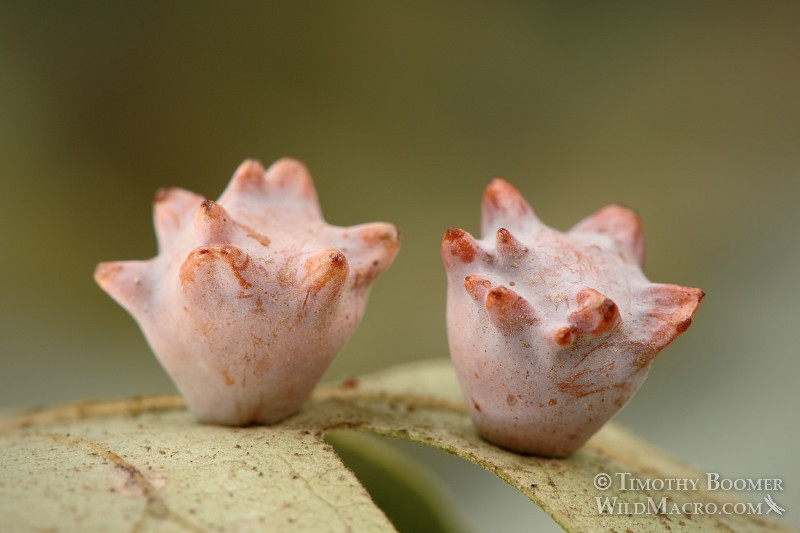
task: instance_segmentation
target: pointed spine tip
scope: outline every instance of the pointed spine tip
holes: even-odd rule
[[[619,310],[615,302],[592,288],[586,287],[578,293],[576,301],[579,308],[569,316],[569,321],[575,332],[583,334],[600,334],[610,330],[619,322],[620,316]]]
[[[149,283],[149,271],[151,267],[151,261],[137,261],[103,262],[96,266],[94,272],[94,279],[101,288],[123,307],[135,316],[140,317],[140,312],[152,294],[152,288]]]
[[[198,212],[202,212],[206,217],[217,217],[224,214],[224,209],[220,205],[213,201],[209,200],[204,200],[198,208]]]
[[[217,202],[229,206],[240,202],[240,197],[248,197],[263,198],[266,194],[265,169],[259,160],[250,158],[240,164],[234,172],[232,177],[228,185],[219,198]]]
[[[193,291],[202,296],[222,287],[221,281],[223,277],[232,275],[240,289],[248,289],[252,287],[252,283],[248,282],[245,274],[250,264],[250,256],[245,252],[233,244],[204,244],[193,249],[181,265],[179,272],[179,279],[184,287],[193,286]]]
[[[676,327],[676,330],[679,335],[685,332],[693,322],[693,317],[705,298],[706,294],[705,292],[699,289],[690,289],[691,297],[690,295],[689,300],[685,306],[687,311],[688,316],[679,322]]]
[[[574,337],[573,328],[569,327],[563,327],[556,329],[553,335],[554,340],[556,344],[563,347],[568,345],[572,343]]]
[[[494,178],[489,183],[484,192],[481,207],[482,214],[481,231],[483,237],[488,237],[497,231],[498,227],[503,226],[517,229],[521,227],[530,228],[538,227],[542,225],[533,210],[519,191],[504,179],[500,178]]]
[[[202,196],[178,187],[162,187],[156,190],[153,200],[153,202],[157,209],[162,208],[166,205],[174,210],[183,212],[195,207],[198,203],[204,199]]]
[[[484,193],[484,200],[492,202],[500,200],[504,197],[515,196],[521,196],[519,190],[506,180],[500,177],[494,177],[487,183]]]
[[[316,192],[309,172],[306,166],[300,161],[293,158],[285,157],[275,162],[266,170],[265,177],[268,187],[276,191],[285,192],[291,192],[298,196],[311,201],[316,204],[317,200]]]
[[[402,236],[402,231],[397,225],[389,223],[388,225],[391,227],[391,231],[387,231],[386,236],[387,234],[387,239],[397,244],[399,244],[401,240]]]
[[[194,230],[195,234],[195,238],[198,244],[224,244],[231,241],[234,225],[229,215],[223,207],[217,203],[209,200],[204,200],[197,209],[195,216]]]
[[[535,313],[529,302],[523,297],[514,291],[503,286],[498,286],[488,290],[485,299],[485,307],[489,315],[490,320],[503,332],[510,333],[521,331],[524,327],[534,325],[537,321]]]
[[[232,179],[238,186],[243,188],[248,187],[261,187],[264,182],[265,169],[263,165],[258,159],[252,158],[248,158],[240,164],[234,173]]]
[[[401,231],[396,225],[388,223],[374,223],[374,230],[371,234],[365,235],[365,241],[375,253],[371,254],[373,258],[370,266],[368,275],[369,279],[373,279],[390,266],[393,262],[399,250],[401,242]]]
[[[611,204],[599,210],[574,226],[569,232],[584,233],[592,233],[608,235],[614,241],[619,252],[623,258],[631,262],[635,262],[642,266],[644,262],[645,251],[644,236],[640,217],[636,211],[621,204]]]
[[[344,229],[343,238],[340,244],[350,257],[350,268],[353,272],[355,281],[353,287],[357,289],[368,288],[374,279],[391,266],[400,248],[400,230],[396,225],[383,222],[373,222]]]
[[[393,224],[381,222],[374,222],[346,228],[337,229],[339,240],[337,245],[346,250],[349,257],[350,267],[354,274],[355,281],[354,288],[366,288],[370,286],[371,282],[392,264],[400,248],[400,230]]]
[[[163,249],[182,234],[186,227],[191,224],[192,214],[204,199],[202,196],[176,187],[164,187],[157,190],[154,199],[154,222],[159,249]]]
[[[705,297],[705,292],[699,289],[667,284],[654,284],[651,288],[651,293],[655,295],[653,315],[660,317],[667,322],[673,324],[679,335],[688,329],[694,315]]]
[[[481,251],[480,247],[473,237],[467,232],[458,228],[450,227],[445,234],[442,243],[442,254],[445,265],[449,267],[461,263],[472,263]]]
[[[399,248],[401,236],[400,230],[395,224],[377,222],[360,226],[360,236],[364,243],[370,248],[379,248],[385,250],[386,253],[393,258]]]
[[[98,285],[106,290],[106,286],[116,277],[123,268],[118,262],[102,262],[97,264],[94,270],[93,276]]]
[[[695,314],[705,297],[705,292],[699,289],[687,289],[689,296],[685,305],[686,312],[687,316],[676,325],[676,330],[678,334],[684,333],[692,323],[694,314]]]
[[[464,282],[464,286],[468,294],[476,301],[484,301],[488,292],[491,289],[492,285],[490,281],[482,276],[475,274],[465,276]]]
[[[171,187],[161,187],[156,190],[153,202],[156,204],[161,203],[167,201],[175,189]]]
[[[702,290],[669,284],[660,284],[656,283],[647,288],[644,295],[649,304],[644,316],[648,344],[651,349],[643,352],[634,362],[639,366],[645,366],[663,349],[689,328],[692,323],[693,317],[700,305],[705,295]]]
[[[331,279],[337,277],[346,278],[349,268],[345,255],[337,250],[327,254],[327,259],[324,263],[325,269],[325,279]]]
[[[528,251],[528,248],[526,247],[512,235],[510,231],[505,228],[501,228],[497,231],[496,238],[496,246],[497,252],[500,257],[515,260],[521,259]]]
[[[326,248],[312,255],[305,261],[304,268],[306,273],[303,279],[303,285],[308,294],[324,294],[324,302],[332,303],[341,293],[349,274],[349,264],[344,254],[339,250],[332,248]]]
[[[520,216],[529,215],[533,213],[532,209],[522,195],[519,190],[503,178],[495,177],[487,185],[484,192],[482,204],[485,214],[491,214],[497,212],[503,212],[513,216]]]
[[[505,301],[510,298],[511,292],[509,289],[503,286],[497,286],[488,291],[487,298],[487,303],[497,306],[501,305]]]

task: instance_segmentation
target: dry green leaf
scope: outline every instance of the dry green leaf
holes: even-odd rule
[[[465,458],[489,470],[523,492],[568,531],[792,531],[789,527],[754,515],[647,514],[637,515],[599,515],[595,497],[618,497],[620,501],[636,502],[667,497],[670,504],[740,501],[737,494],[700,491],[598,491],[592,484],[597,473],[629,472],[642,479],[699,478],[703,475],[642,442],[615,424],[609,424],[575,455],[565,460],[521,456],[485,443],[477,436],[466,413],[451,365],[445,360],[408,365],[346,382],[339,387],[320,388],[301,413],[273,427],[231,428],[201,425],[193,422],[179,398],[171,396],[82,404],[22,414],[0,421],[0,529],[19,531],[75,530],[130,531],[394,531],[393,527],[323,437],[328,431],[348,429],[364,431],[426,443]]]

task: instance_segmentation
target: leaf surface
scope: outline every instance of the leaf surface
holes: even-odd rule
[[[677,490],[620,491],[616,479],[613,488],[601,492],[592,484],[596,474],[627,472],[640,479],[702,479],[703,475],[630,434],[617,424],[609,423],[580,450],[569,459],[549,459],[510,453],[483,441],[477,435],[466,412],[452,367],[448,360],[435,360],[396,367],[335,386],[320,387],[301,412],[276,426],[233,428],[196,424],[178,396],[168,396],[76,404],[24,413],[0,419],[0,529],[19,531],[57,530],[62,531],[394,531],[393,527],[350,470],[346,468],[323,436],[334,430],[357,430],[429,444],[478,464],[517,488],[554,518],[566,531],[735,531],[739,532],[794,531],[789,527],[761,516],[687,513],[599,514],[597,497],[632,503],[666,500],[668,511],[686,503],[715,504],[743,501],[737,493]]]

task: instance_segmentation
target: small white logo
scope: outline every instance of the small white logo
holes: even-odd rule
[[[771,495],[768,494],[764,499],[768,506],[769,504],[769,509],[767,510],[767,514],[770,512],[774,512],[780,516],[785,513],[785,509],[781,507],[772,499]]]

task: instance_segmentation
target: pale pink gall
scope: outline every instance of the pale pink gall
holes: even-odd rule
[[[442,241],[442,255],[448,278],[447,322],[450,353],[473,421],[481,437],[511,451],[563,458],[575,451],[609,419],[619,411],[641,386],[656,354],[687,329],[704,295],[699,289],[648,282],[641,269],[645,250],[640,220],[632,210],[616,205],[608,206],[563,233],[543,224],[516,188],[498,177],[488,184],[482,202],[482,240],[477,240],[461,229],[449,228]]]
[[[399,232],[393,224],[375,223],[340,228],[325,223],[311,179],[302,162],[283,158],[266,170],[255,159],[243,162],[217,203],[182,189],[161,189],[155,197],[154,216],[159,254],[151,260],[101,263],[94,272],[98,284],[133,316],[139,324],[152,349],[200,421],[231,425],[278,422],[298,410],[362,318],[372,281],[391,264],[399,248]]]

